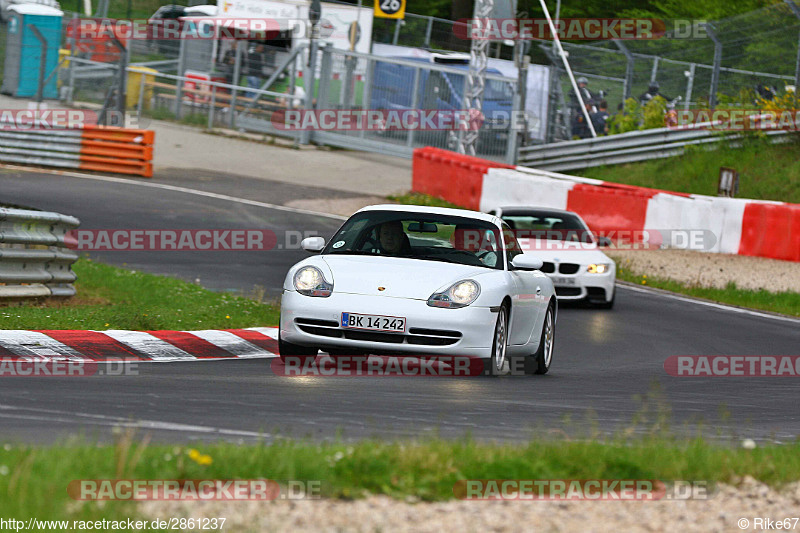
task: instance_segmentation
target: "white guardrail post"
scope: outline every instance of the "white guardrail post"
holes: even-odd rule
[[[73,283],[77,277],[70,268],[79,256],[67,247],[67,232],[79,226],[79,220],[74,217],[51,212],[15,209],[0,207],[0,301],[34,298],[73,296],[76,291]]]

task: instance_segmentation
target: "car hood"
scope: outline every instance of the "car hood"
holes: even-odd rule
[[[527,254],[537,257],[543,261],[547,262],[570,263],[588,264],[595,263],[614,263],[611,259],[594,245],[570,243],[566,244],[560,241],[548,241],[536,239],[519,239],[520,247]]]
[[[334,292],[426,300],[436,291],[457,281],[474,277],[492,270],[486,268],[454,264],[443,262],[381,256],[353,256],[327,254],[321,257],[329,267],[333,276]],[[384,291],[379,291],[379,287],[383,287]]]

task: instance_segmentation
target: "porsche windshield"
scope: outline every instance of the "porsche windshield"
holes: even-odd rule
[[[504,269],[502,247],[499,243],[500,229],[488,222],[465,217],[393,211],[364,211],[351,217],[333,237],[322,253],[327,254],[372,255],[402,257],[421,260],[436,261],[497,269]]]

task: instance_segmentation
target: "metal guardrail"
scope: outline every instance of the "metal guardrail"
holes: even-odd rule
[[[677,129],[665,127],[582,140],[570,141],[519,148],[518,165],[544,170],[557,171],[573,170],[599,166],[621,164],[671,157],[683,154],[686,147],[709,145],[723,141],[735,141],[742,138],[741,133],[731,132],[725,133],[702,128],[684,129]],[[791,132],[785,131],[765,131],[766,135],[774,142],[783,142]]]
[[[0,301],[26,298],[65,297],[73,296],[76,292],[73,283],[77,276],[71,271],[71,266],[79,256],[67,247],[65,241],[68,231],[79,226],[79,219],[58,213],[4,208],[0,207]]]
[[[82,130],[4,130],[0,129],[0,161],[7,162],[79,169],[80,164],[82,141]]]
[[[0,122],[0,162],[6,162],[63,168],[101,171],[152,177],[152,166],[154,135],[152,131],[148,130],[117,128],[105,128],[89,125],[78,128],[55,127],[46,129],[28,129],[36,124],[18,125]],[[14,129],[3,129],[4,126]]]

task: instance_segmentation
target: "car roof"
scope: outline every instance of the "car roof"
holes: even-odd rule
[[[570,211],[561,209],[545,207],[529,206],[510,206],[506,207],[499,207],[501,214],[505,214],[509,212],[514,213],[521,213],[531,211],[543,212],[547,212],[555,214],[564,214],[577,215],[577,213]]]
[[[190,6],[185,9],[186,16],[194,16],[193,13],[200,13],[201,15],[214,16],[217,14],[218,9],[216,5],[198,5],[194,6]]]
[[[498,225],[499,219],[494,215],[471,210],[451,208],[398,204],[381,204],[377,205],[366,206],[357,212],[370,211],[390,211],[415,213],[438,214],[471,218],[488,222]]]

